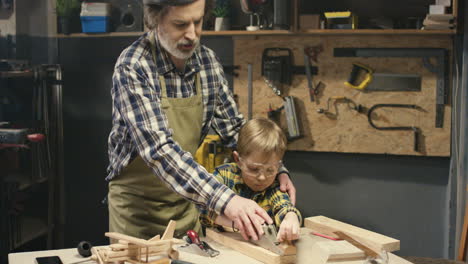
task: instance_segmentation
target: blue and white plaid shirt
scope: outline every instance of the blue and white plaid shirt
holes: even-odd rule
[[[155,64],[152,57],[150,39],[151,34],[146,33],[130,46],[124,50],[116,62],[113,78],[112,96],[113,102],[113,125],[108,141],[108,153],[110,163],[106,180],[110,180],[118,176],[123,169],[138,155],[150,166],[155,174],[172,188],[177,193],[199,205],[206,206],[218,213],[224,212],[225,207],[234,194],[228,187],[220,183],[200,165],[195,162],[191,154],[183,150],[174,140],[172,136],[173,131],[169,127],[167,118],[161,108],[161,88],[158,76],[163,75],[166,82],[168,97],[183,98],[193,96],[195,89],[195,75],[199,72],[201,76],[203,105],[203,121],[200,142],[202,142],[211,127],[220,135],[227,146],[234,147],[237,142],[238,131],[245,121],[242,115],[238,111],[232,93],[228,87],[221,64],[213,51],[202,45],[186,63],[185,73],[179,73],[170,59],[168,54],[161,47],[156,36],[156,48],[157,58]]]

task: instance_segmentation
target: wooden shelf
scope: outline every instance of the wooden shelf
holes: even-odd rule
[[[218,31],[203,31],[202,36],[258,36],[281,35],[354,35],[452,35],[456,34],[456,29],[446,30],[428,30],[406,29],[385,29],[381,30],[377,29],[363,29],[349,30],[327,29],[317,29],[315,30],[306,30],[295,32],[284,30],[268,30],[250,31],[240,30]],[[57,38],[82,38],[105,37],[129,37],[142,35],[145,32],[111,32],[109,33],[98,33],[94,34],[80,33],[74,33],[69,35],[57,34]]]
[[[34,76],[34,72],[32,71],[0,71],[0,78],[13,78],[28,77],[32,77]]]

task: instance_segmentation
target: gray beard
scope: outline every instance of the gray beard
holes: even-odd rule
[[[170,54],[178,59],[183,59],[185,60],[191,57],[195,51],[199,48],[199,41],[196,42],[195,45],[194,49],[188,52],[183,52],[177,48],[178,43],[171,42],[166,36],[168,35],[162,30],[158,30],[158,34],[160,43],[163,48]]]

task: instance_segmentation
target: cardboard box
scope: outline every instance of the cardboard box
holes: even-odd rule
[[[446,12],[446,8],[447,10],[446,6],[440,5],[430,5],[429,10],[429,14],[445,14]]]
[[[314,29],[320,29],[320,15],[318,14],[303,14],[305,15],[300,15],[299,20],[299,27],[301,30]]]
[[[436,0],[435,4],[438,5],[442,5],[448,7],[452,6],[451,5],[451,0]]]

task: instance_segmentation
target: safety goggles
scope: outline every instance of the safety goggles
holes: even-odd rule
[[[267,178],[275,177],[278,172],[279,168],[283,165],[281,159],[278,163],[274,164],[267,164],[250,162],[240,157],[239,158],[239,159],[241,163],[241,168],[243,172],[253,176],[260,177],[258,176],[263,175]]]

